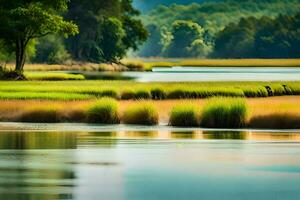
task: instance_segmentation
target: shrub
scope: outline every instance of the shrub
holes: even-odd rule
[[[151,93],[149,91],[145,90],[139,90],[137,92],[136,90],[134,97],[136,97],[134,98],[138,100],[141,99],[151,99]]]
[[[116,90],[110,89],[109,90],[105,90],[101,91],[98,95],[98,97],[108,97],[118,99],[118,94]]]
[[[150,94],[151,92],[152,99],[157,100],[161,100],[166,99],[166,95],[167,96],[165,92],[162,88],[153,88],[152,90],[151,88]]]
[[[36,107],[28,110],[21,114],[18,121],[22,122],[37,123],[56,123],[60,122],[59,112],[59,108],[53,107]]]
[[[94,103],[89,107],[87,112],[88,122],[92,123],[109,124],[116,124],[120,122],[120,120],[118,110],[118,104],[116,100],[109,98],[103,98]]]
[[[245,126],[246,122],[247,112],[247,107],[244,99],[238,98],[213,98],[209,100],[208,101],[208,102],[203,109],[201,116],[201,126],[209,128],[240,128],[244,126]]]
[[[185,90],[183,89],[174,89],[176,90],[172,90],[168,92],[167,97],[169,99],[182,99],[187,98],[187,95]]]
[[[135,92],[132,90],[125,90],[121,92],[121,99],[124,100],[128,100],[136,98],[135,97]]]
[[[200,125],[200,117],[199,110],[197,107],[197,106],[191,104],[189,105],[183,105],[177,106],[173,108],[170,114],[170,118],[169,123],[171,126],[188,127],[195,127]]]
[[[124,123],[126,124],[130,124],[149,125],[154,125],[158,124],[159,120],[159,117],[157,109],[151,104],[147,103],[142,103],[140,102],[139,104],[133,105],[129,107],[124,111],[123,118],[122,118]]]
[[[281,113],[283,114],[277,113],[279,114],[274,114],[259,116],[252,117],[249,122],[249,126],[252,128],[267,129],[299,129],[300,127],[300,115],[287,114]]]

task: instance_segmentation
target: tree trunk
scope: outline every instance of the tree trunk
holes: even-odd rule
[[[21,40],[17,40],[16,43],[16,53],[15,51],[16,57],[16,62],[15,71],[17,71],[22,72],[23,70],[26,58],[25,52],[26,46]]]

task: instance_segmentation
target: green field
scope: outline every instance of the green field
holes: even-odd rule
[[[38,99],[61,100],[78,100],[93,99],[103,97],[109,97],[126,100],[133,99],[187,99],[206,98],[216,96],[239,97],[264,97],[273,96],[296,95],[300,95],[300,82],[222,82],[180,83],[138,83],[131,81],[24,81],[20,82],[16,81],[0,81],[0,99]]]

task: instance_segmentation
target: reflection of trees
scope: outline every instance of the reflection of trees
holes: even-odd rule
[[[195,135],[194,135],[195,133],[191,131],[189,132],[172,132],[171,135],[173,139],[193,139]]]
[[[107,147],[112,147],[116,146],[117,142],[117,133],[113,132],[92,132],[90,133],[83,134],[79,136],[78,137],[78,145],[81,146],[90,146]]]
[[[0,149],[13,149],[15,150],[6,151],[0,150],[0,195],[1,199],[35,200],[36,199],[71,199],[72,197],[71,189],[73,186],[73,180],[75,177],[72,167],[66,167],[65,164],[66,159],[72,159],[72,154],[62,155],[57,156],[57,151],[53,151],[49,152],[45,149],[72,149],[76,148],[76,135],[69,133],[27,133],[6,133],[0,134]]]
[[[16,133],[1,133],[0,136],[0,149],[55,149],[75,149],[77,146],[77,141],[76,134],[74,133],[57,133],[59,132],[43,133],[35,132],[33,133],[23,132],[20,132]]]
[[[246,140],[247,138],[247,133],[245,132],[241,132],[227,131],[223,132],[219,131],[204,131],[203,134],[203,138],[206,139],[216,139],[233,140]]]

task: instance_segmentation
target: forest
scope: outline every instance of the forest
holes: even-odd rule
[[[225,1],[207,1],[200,3],[194,3],[186,5],[174,4],[167,4],[167,1],[163,1],[167,6],[161,5],[143,15],[142,18],[145,23],[150,36],[146,44],[142,47],[139,55],[142,57],[177,57],[216,58],[299,58],[297,51],[297,32],[299,32],[299,22],[297,22],[297,14],[300,9],[300,0],[294,0],[283,1],[275,0],[245,1],[227,0]],[[248,51],[256,51],[259,48],[259,53],[251,53]],[[276,47],[275,52],[269,50]],[[258,47],[263,44],[264,48]],[[282,51],[286,53],[277,53]],[[248,49],[249,45],[252,49]]]

